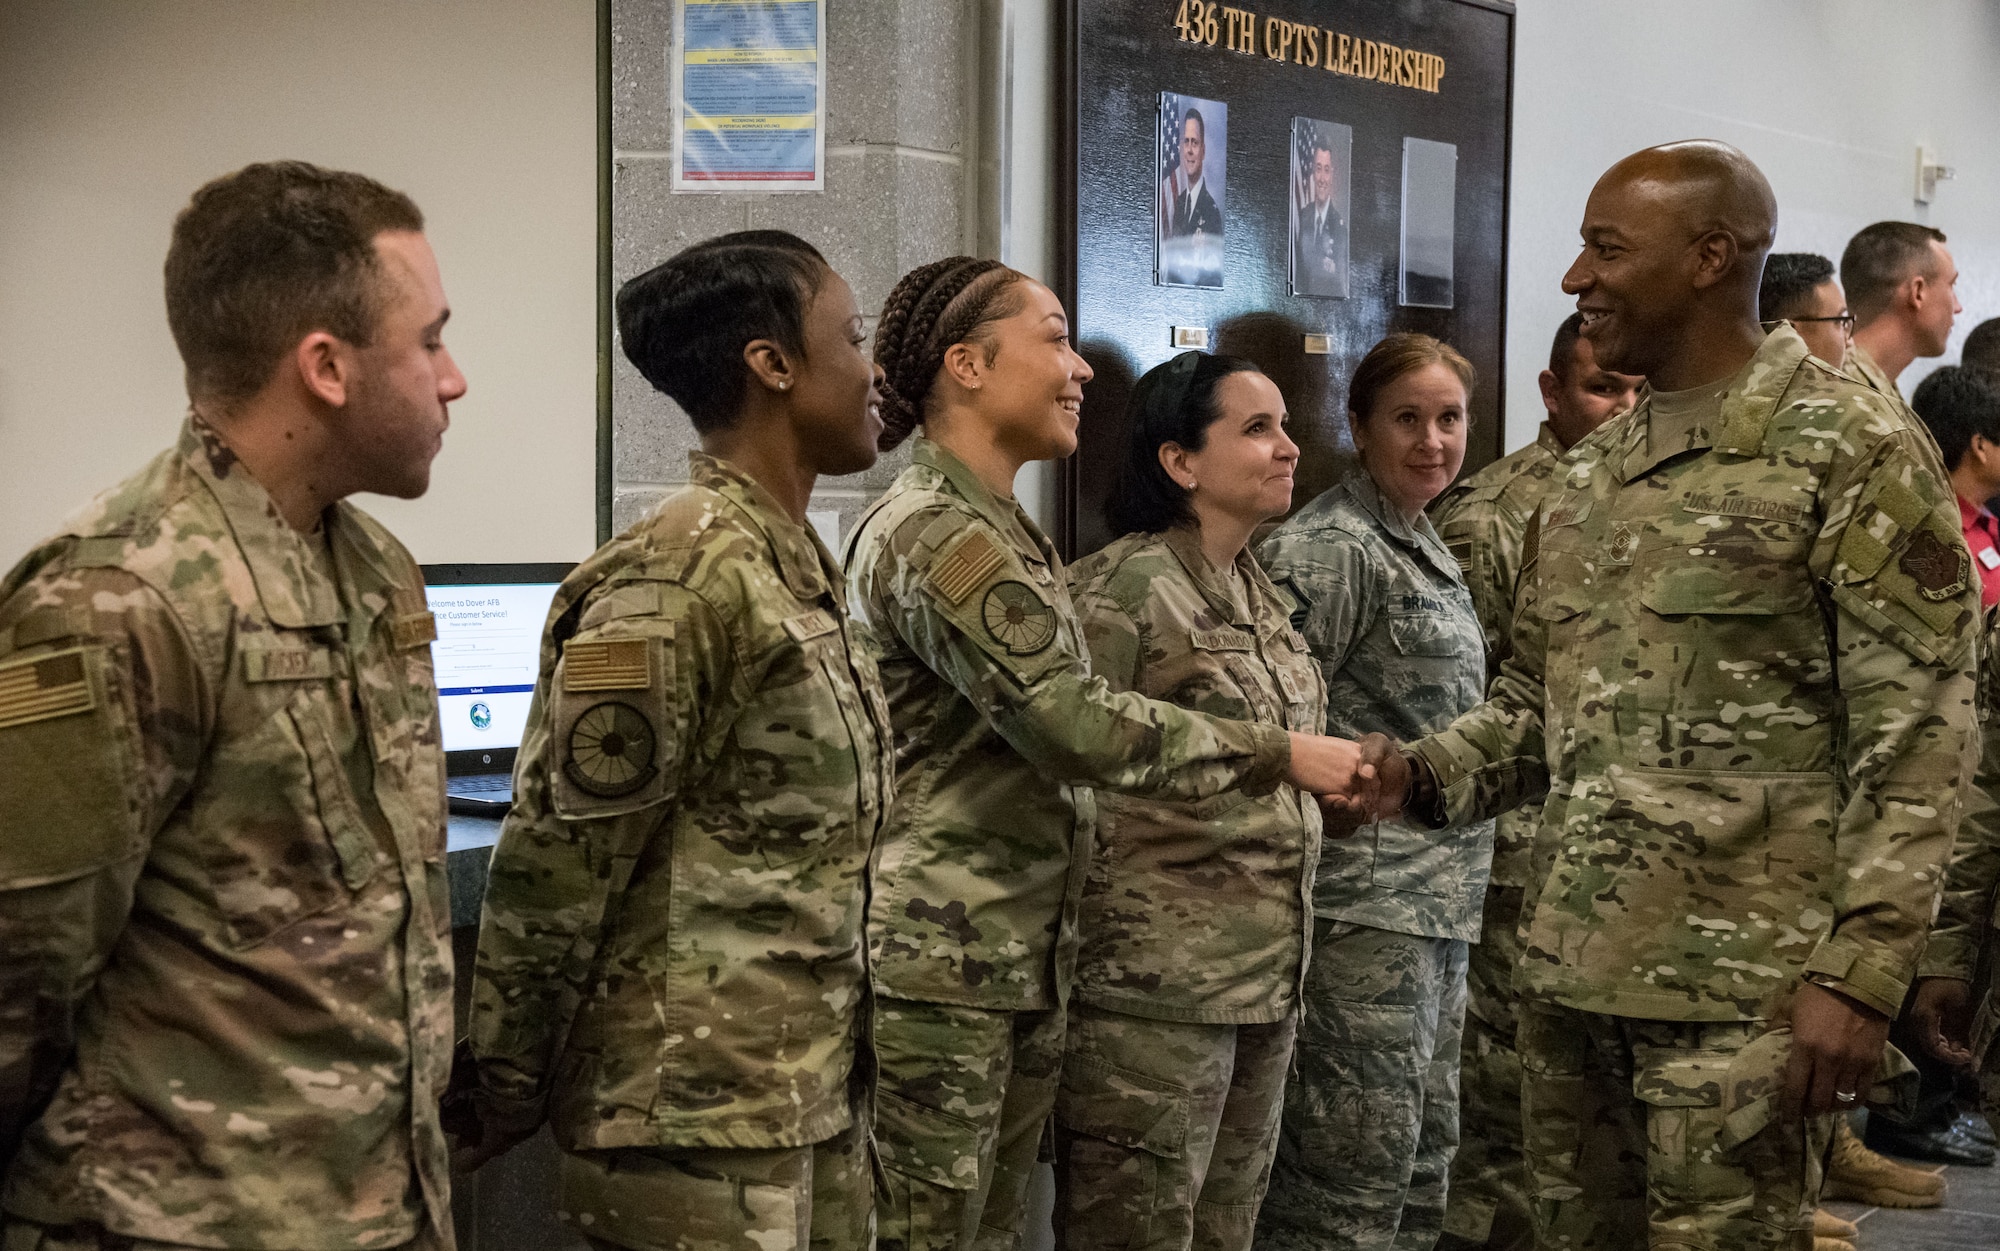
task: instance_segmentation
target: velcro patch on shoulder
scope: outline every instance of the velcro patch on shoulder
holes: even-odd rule
[[[434,642],[438,636],[435,616],[429,610],[398,617],[394,620],[391,627],[393,645],[398,650],[407,650]]]
[[[785,620],[782,625],[786,633],[796,642],[800,643],[835,632],[838,628],[838,622],[832,614],[823,609],[814,609],[807,613]]]
[[[1446,545],[1451,556],[1465,573],[1471,573],[1474,543],[1472,539],[1447,540]]]
[[[303,643],[245,648],[244,653],[244,675],[247,682],[303,681],[330,678],[334,671],[334,659],[330,649]]]
[[[86,712],[96,705],[85,668],[81,648],[0,664],[0,729]]]
[[[1190,644],[1197,649],[1213,651],[1255,651],[1255,637],[1248,632],[1227,627],[1210,630],[1190,629]]]
[[[652,683],[649,642],[643,638],[603,639],[569,643],[563,654],[563,688],[568,692],[647,689]]]
[[[90,633],[93,618],[87,608],[72,606],[68,607],[43,607],[27,612],[12,628],[12,647],[19,650],[59,640],[79,637]]]
[[[955,606],[961,603],[1004,563],[1005,553],[984,530],[975,529],[936,559],[931,568],[928,581],[942,599]]]

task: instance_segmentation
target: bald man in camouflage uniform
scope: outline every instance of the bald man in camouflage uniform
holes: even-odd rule
[[[1789,327],[1764,337],[1755,320],[1756,279],[1775,227],[1775,205],[1761,172],[1727,145],[1693,141],[1634,154],[1601,178],[1585,212],[1584,251],[1567,276],[1601,363],[1646,374],[1655,389],[1573,449],[1532,537],[1510,655],[1486,703],[1399,756],[1372,742],[1386,794],[1435,827],[1487,816],[1547,792],[1519,988],[1527,1154],[1540,1247],[1729,1248],[1799,1246],[1808,1235],[1835,1111],[1866,1096],[1928,931],[1972,753],[1973,638],[1978,600],[1951,493],[1927,438],[1886,400],[1817,362]]]
[[[1485,1246],[1495,1251],[1526,1247],[1533,1237],[1521,1155],[1520,1060],[1514,1046],[1516,1019],[1513,971],[1521,953],[1518,926],[1524,894],[1530,885],[1531,848],[1542,810],[1538,801],[1502,814],[1496,820],[1495,852],[1484,905],[1480,941],[1469,950],[1468,1009],[1461,1045],[1461,1137],[1451,1167],[1443,1246]],[[1534,442],[1471,475],[1446,492],[1434,509],[1438,533],[1463,571],[1485,636],[1488,678],[1496,675],[1509,650],[1515,600],[1528,526],[1568,447],[1630,405],[1642,380],[1599,368],[1588,343],[1579,337],[1581,315],[1572,313],[1557,330],[1547,367],[1537,379],[1547,414]]]
[[[415,205],[371,180],[290,163],[251,167],[204,187],[177,223],[168,265],[168,306],[196,409],[175,446],[67,522],[0,581],[0,1165],[5,1164],[5,1251],[451,1247],[448,1163],[436,1109],[451,1051],[452,997],[442,756],[430,647],[435,632],[418,567],[388,531],[337,496],[345,485],[420,494],[445,410],[465,385],[436,338],[443,301]],[[369,320],[344,326],[336,268],[358,276]],[[340,431],[419,434],[382,462]],[[384,354],[411,365],[430,393],[383,378]],[[310,364],[344,361],[344,393]],[[258,296],[273,286],[285,294],[275,310]]]

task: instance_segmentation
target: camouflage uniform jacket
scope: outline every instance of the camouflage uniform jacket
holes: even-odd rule
[[[1449,820],[1476,819],[1547,791],[1520,990],[1586,1011],[1668,1021],[1767,1019],[1808,974],[1892,1016],[1900,1006],[1930,923],[1959,810],[1959,789],[1975,749],[1972,666],[1978,595],[1953,496],[1927,439],[1884,399],[1810,359],[1794,330],[1774,331],[1709,413],[1655,422],[1651,395],[1571,449],[1531,546],[1512,650],[1488,702],[1417,748],[1436,771]]]
[[[1849,379],[1893,400],[1902,411],[1909,414],[1907,403],[1898,386],[1874,360],[1868,352],[1858,344],[1849,342],[1842,370]]]
[[[1221,721],[1110,687],[1093,675],[1055,548],[1013,499],[994,496],[964,463],[936,443],[919,437],[910,465],[861,520],[849,540],[846,567],[858,628],[877,656],[896,727],[897,794],[877,852],[869,931],[876,988],[894,997],[990,1009],[1041,1010],[1064,1002],[1075,967],[1077,906],[1091,855],[1096,821],[1092,785],[1172,799],[1201,800],[1236,787],[1253,796],[1273,791],[1290,765],[1290,738],[1276,725]]]
[[[694,452],[689,485],[574,571],[555,596],[517,769],[514,804],[494,852],[482,918],[470,1032],[483,1117],[524,1132],[546,1116],[560,1145],[573,1150],[652,1146],[773,1149],[821,1142],[851,1124],[850,1078],[867,1012],[862,930],[867,900],[866,866],[891,784],[887,712],[872,661],[852,643],[833,556],[762,488],[726,462]]]
[[[394,1246],[429,1230],[433,1245],[450,1246],[447,1155],[436,1112],[451,1052],[452,991],[442,760],[430,644],[435,632],[417,566],[385,529],[345,503],[325,511],[326,548],[288,526],[266,493],[206,427],[191,419],[176,447],[90,505],[0,582],[0,984],[0,1161],[8,1157],[5,1209],[42,1224],[95,1223],[120,1235],[181,1245],[294,1250]]]
[[[1978,712],[1982,749],[1979,767],[1967,794],[1946,877],[1939,916],[1925,948],[1920,967],[1920,976],[1946,976],[1973,981],[1982,944],[2000,935],[2000,605],[1986,610],[1979,651]]]
[[[1456,564],[1426,517],[1404,522],[1366,473],[1358,471],[1301,508],[1264,542],[1260,554],[1275,583],[1291,592],[1300,606],[1294,617],[1326,679],[1328,733],[1351,738],[1374,731],[1403,742],[1437,730],[1480,701],[1484,692],[1484,643],[1474,603]],[[1477,942],[1493,846],[1491,820],[1443,836],[1401,818],[1370,825],[1349,838],[1326,840],[1317,874],[1316,915],[1406,934]]]
[[[1479,470],[1450,489],[1433,508],[1435,529],[1463,571],[1486,641],[1486,671],[1489,681],[1497,674],[1510,646],[1514,607],[1528,525],[1557,472],[1557,464],[1565,451],[1547,422],[1543,422],[1535,442]],[[1500,815],[1495,822],[1495,853],[1489,882],[1496,886],[1530,887],[1531,851],[1541,814],[1540,803],[1528,803]]]
[[[1302,974],[1321,824],[1318,804],[1290,786],[1255,799],[1236,791],[1194,802],[1171,802],[1105,792],[1098,795],[1099,840],[1082,896],[1076,994],[1093,1005],[1149,1019],[1239,1024],[1279,1022],[1294,1009]],[[1324,684],[1302,638],[1288,623],[1293,601],[1272,584],[1247,549],[1238,556],[1233,580],[1223,578],[1203,553],[1198,530],[1180,526],[1162,533],[1127,535],[1072,567],[1070,581],[1094,671],[1111,685],[1220,718],[1271,723],[1302,733],[1319,733],[1325,710]]]

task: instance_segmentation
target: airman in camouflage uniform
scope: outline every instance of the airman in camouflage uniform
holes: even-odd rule
[[[1522,949],[1518,930],[1523,899],[1531,881],[1531,851],[1542,805],[1530,803],[1500,815],[1495,822],[1495,852],[1483,910],[1480,940],[1468,952],[1468,1012],[1461,1044],[1461,1141],[1450,1170],[1444,1246],[1483,1246],[1492,1251],[1512,1251],[1532,1242],[1532,1221],[1521,1154],[1520,1061],[1515,1046],[1517,1016],[1512,982]],[[1471,475],[1442,496],[1433,510],[1437,532],[1462,569],[1486,640],[1486,671],[1490,681],[1509,652],[1516,595],[1529,523],[1552,482],[1567,446],[1630,404],[1640,380],[1600,369],[1587,342],[1578,337],[1581,315],[1572,314],[1559,328],[1539,384],[1549,414],[1534,442]]]
[[[1400,819],[1325,843],[1316,881],[1314,946],[1276,1165],[1256,1236],[1259,1249],[1430,1247],[1442,1229],[1448,1167],[1458,1141],[1459,1053],[1469,943],[1477,940],[1494,835],[1490,820],[1442,837]],[[1372,731],[1409,739],[1443,726],[1483,697],[1484,641],[1475,607],[1458,565],[1425,516],[1408,522],[1366,472],[1357,472],[1299,510],[1263,543],[1260,554],[1273,580],[1300,604],[1294,617],[1326,679],[1328,733],[1355,738]]]
[[[188,1246],[289,1249],[451,1245],[446,1149],[435,1111],[450,1060],[452,1011],[442,758],[429,644],[435,633],[417,565],[382,527],[345,502],[325,510],[320,537],[294,530],[214,430],[191,417],[176,446],[73,518],[0,581],[0,983],[0,1162],[6,1169],[7,1247]]]
[[[936,442],[919,437],[909,466],[856,527],[845,556],[851,604],[880,668],[897,729],[897,791],[877,856],[868,930],[879,1000],[875,1031],[880,1067],[876,1136],[886,1190],[877,1198],[883,1246],[904,1249],[1010,1245],[1019,1237],[1036,1150],[1056,1097],[1063,1047],[1062,1011],[1077,960],[1076,918],[1094,838],[1096,802],[1084,783],[1166,799],[1201,800],[1235,788],[1252,797],[1271,794],[1291,765],[1290,739],[1279,725],[1216,720],[1110,687],[1092,673],[1056,549],[1012,497],[997,497],[964,462]]]
[[[1451,1164],[1445,1235],[1486,1246],[1496,1227],[1532,1235],[1520,1153],[1520,1061],[1514,1046],[1516,1019],[1513,973],[1522,949],[1517,930],[1524,893],[1530,886],[1530,853],[1542,810],[1537,802],[1500,814],[1495,823],[1495,849],[1482,916],[1481,940],[1469,950],[1468,1009],[1461,1046],[1461,1145]],[[1464,572],[1486,640],[1489,676],[1505,657],[1527,526],[1565,451],[1546,421],[1534,442],[1468,477],[1442,498],[1436,509],[1436,529]]]
[[[1058,1224],[1066,1247],[1247,1249],[1268,1178],[1294,1034],[1321,820],[1318,805],[1291,787],[1256,798],[1233,794],[1187,804],[1107,793],[1098,794],[1098,844],[1083,890],[1078,923],[1081,939],[1057,1122]],[[1265,721],[1307,734],[1320,732],[1326,702],[1320,673],[1288,619],[1294,604],[1271,583],[1246,548],[1227,577],[1203,554],[1199,529],[1186,525],[1123,537],[1072,567],[1070,581],[1094,671],[1111,685],[1222,718]]]
[[[1794,1246],[1810,1225],[1832,1117],[1788,1123],[1776,1112],[1792,1037],[1781,1021],[1808,980],[1887,1017],[1899,1008],[1928,928],[1971,748],[1972,646],[1977,596],[1951,493],[1927,437],[1884,400],[1814,360],[1790,327],[1779,327],[1726,383],[1643,400],[1572,449],[1531,543],[1511,653],[1487,703],[1415,746],[1415,810],[1433,825],[1481,819],[1547,791],[1524,959],[1518,971],[1530,1175],[1541,1246]]]
[[[448,1155],[437,1107],[450,1060],[452,1012],[443,763],[430,644],[436,635],[419,570],[401,544],[344,498],[358,491],[420,497],[465,381],[440,337],[450,312],[419,208],[404,195],[361,175],[286,161],[251,165],[204,184],[175,219],[164,269],[167,319],[184,367],[191,411],[175,446],[79,512],[0,580],[0,1199],[5,1251],[451,1249]]]
[[[554,600],[516,779],[514,804],[493,855],[481,926],[471,1028],[481,1123],[517,1139],[547,1118],[563,1151],[560,1209],[582,1232],[622,1246],[728,1251],[747,1246],[806,1247],[845,1248],[867,1244],[869,1213],[862,1066],[856,1065],[869,997],[861,938],[868,858],[891,785],[887,714],[872,661],[850,639],[835,561],[810,528],[792,520],[765,490],[726,461],[693,452],[688,486],[569,575]]]
[[[1982,742],[1980,766],[1969,790],[1945,880],[1939,914],[1919,965],[1919,986],[1913,1021],[1932,1051],[1951,1063],[1969,1066],[1980,1081],[1984,1110],[1989,1120],[2000,1122],[2000,662],[2000,606],[1986,610],[1981,638],[1978,710]],[[1953,1001],[1947,1007],[1931,1000],[1942,991]]]

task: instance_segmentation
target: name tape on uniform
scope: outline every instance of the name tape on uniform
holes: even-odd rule
[[[80,649],[0,665],[0,729],[85,712],[95,706]]]
[[[570,643],[563,654],[563,688],[568,691],[600,691],[645,689],[651,685],[650,651],[647,639],[603,639]]]
[[[245,649],[244,654],[245,681],[253,682],[299,681],[332,677],[334,670],[333,654],[330,649],[306,644],[291,646],[271,646]]]
[[[434,642],[438,636],[435,615],[428,610],[399,617],[392,623],[392,638],[396,650],[407,650]]]
[[[804,614],[790,618],[783,622],[784,631],[796,642],[803,642],[835,632],[839,624],[832,614],[823,609],[814,609]]]

